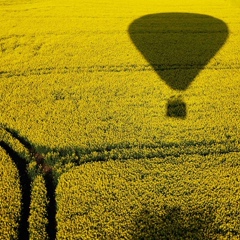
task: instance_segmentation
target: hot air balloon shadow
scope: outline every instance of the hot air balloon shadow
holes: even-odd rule
[[[185,91],[200,72],[209,62],[220,49],[226,41],[229,33],[227,25],[221,20],[211,16],[193,13],[172,13],[160,13],[147,15],[134,20],[130,25],[128,30],[131,39],[136,47],[150,64],[160,77],[171,89],[178,91]],[[170,99],[167,105],[167,116],[181,118],[185,118],[187,114],[186,105],[182,98],[178,96]]]

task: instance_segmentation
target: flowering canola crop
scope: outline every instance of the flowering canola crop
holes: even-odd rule
[[[147,162],[151,167],[151,161],[159,163],[158,173],[167,172],[164,166],[165,162],[180,162],[171,168],[173,183],[161,177],[152,181],[140,180],[139,185],[146,184],[150,186],[150,190],[144,187],[135,193],[125,193],[132,198],[150,191],[154,199],[159,200],[159,206],[150,206],[155,211],[159,210],[157,217],[160,222],[167,210],[162,209],[162,202],[165,198],[170,207],[177,207],[169,199],[176,199],[179,203],[180,219],[186,219],[193,206],[197,217],[200,212],[208,211],[209,201],[215,206],[220,206],[222,213],[214,213],[214,223],[218,222],[223,239],[239,235],[234,216],[231,224],[224,220],[227,209],[228,201],[215,199],[219,187],[211,182],[216,181],[222,185],[223,199],[230,190],[229,199],[233,196],[233,191],[237,192],[239,148],[240,90],[240,23],[239,18],[240,10],[237,1],[191,0],[152,0],[146,1],[127,0],[104,1],[88,0],[14,0],[10,1],[0,0],[0,8],[0,145],[8,155],[9,163],[15,155],[25,160],[26,172],[32,182],[41,177],[40,188],[34,187],[33,196],[40,194],[45,203],[49,202],[42,177],[53,180],[57,191],[56,199],[58,239],[64,238],[87,239],[93,236],[95,230],[87,229],[94,226],[96,218],[92,222],[87,215],[83,226],[75,226],[84,229],[82,235],[76,230],[69,231],[73,223],[72,209],[83,211],[86,201],[78,209],[79,201],[78,195],[69,192],[76,176],[85,177],[86,183],[82,185],[91,189],[93,175],[106,178],[103,195],[113,188],[108,185],[112,174],[110,170],[104,175],[101,169],[105,169],[105,162],[99,165],[96,161],[110,161],[112,168],[116,168],[112,160],[127,162],[119,165],[119,174],[126,168],[127,172],[121,175],[124,180]],[[189,193],[182,191],[176,196],[170,190],[163,195],[159,196],[154,184],[163,184],[160,180],[166,183],[168,188],[177,192],[178,177],[182,179],[184,188],[189,189]],[[49,221],[46,209],[39,213],[35,207],[38,198],[32,197],[32,218],[41,216],[41,223],[45,226]],[[130,239],[135,230],[133,226],[127,231],[123,223],[118,232]],[[227,177],[222,173],[225,160],[228,164],[227,171],[231,180],[227,186]],[[202,201],[191,192],[201,190]],[[73,199],[72,205],[65,205],[65,197]],[[111,221],[120,222],[121,218],[111,215]],[[212,171],[203,171],[204,161]],[[136,191],[137,185],[132,184],[128,191]],[[34,222],[30,217],[31,226],[32,232],[35,228]],[[125,206],[123,195],[119,195],[119,200]],[[89,198],[89,203],[95,202],[95,195]],[[102,224],[106,223],[107,215],[103,215]],[[233,206],[233,212],[238,208],[234,203],[229,200]],[[121,186],[116,184],[115,188],[121,190]],[[203,181],[207,188],[200,186]],[[122,212],[130,212],[125,207]],[[149,176],[156,174],[150,171]],[[232,171],[236,178],[232,178]],[[115,230],[108,230],[109,234]],[[94,170],[90,170],[92,164]]]
[[[147,159],[123,161],[109,161],[105,163],[99,162],[78,167],[62,175],[56,191],[58,204],[57,220],[58,224],[58,239],[180,239],[235,239],[239,239],[239,216],[238,212],[239,196],[239,154],[224,154],[220,156],[209,156],[205,157],[197,155],[183,156],[178,158],[170,157],[163,159],[156,158],[151,160]]]
[[[3,148],[0,148],[0,160],[1,158],[0,165],[0,205],[0,239],[17,239],[18,235],[18,229],[20,220],[21,210],[21,206],[22,206],[21,202],[22,198],[20,186],[19,175],[16,166],[15,167],[10,158],[6,153]]]

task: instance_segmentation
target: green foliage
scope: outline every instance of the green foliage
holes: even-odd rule
[[[57,215],[58,231],[57,235],[58,239],[172,239],[237,239],[240,233],[240,221],[238,204],[240,199],[239,183],[240,177],[239,153],[203,156],[196,155],[175,157],[136,160],[99,162],[91,164],[85,164],[62,175],[59,182],[56,192],[58,210]]]
[[[48,236],[47,232],[48,218],[47,209],[49,201],[48,202],[47,196],[47,192],[44,179],[42,175],[40,175],[35,178],[33,183],[32,184],[31,196],[30,213],[29,220],[28,218],[29,224],[29,229],[30,239],[33,240],[45,240],[49,239]]]
[[[21,194],[21,190],[18,171],[16,167],[11,160],[11,159],[0,146],[0,239],[3,240],[18,239],[18,231],[21,212],[21,206],[22,206],[21,202],[22,198]]]

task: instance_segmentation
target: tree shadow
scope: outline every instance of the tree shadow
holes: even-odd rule
[[[164,214],[160,215],[159,213],[151,211],[147,209],[143,209],[139,214],[135,220],[135,227],[133,235],[133,240],[178,240],[182,239],[187,240],[187,239],[202,240],[216,239],[216,236],[218,232],[218,228],[216,224],[214,224],[214,217],[213,210],[209,207],[204,209],[198,210],[194,210],[184,211],[179,207],[174,207],[164,206]]]
[[[227,25],[221,20],[207,15],[191,13],[160,13],[147,15],[134,20],[130,25],[128,31],[132,41],[137,48],[151,65],[160,77],[168,86],[174,90],[183,91],[187,89],[199,73],[209,62],[225,43],[228,37],[229,31]],[[178,115],[173,116],[178,118]]]

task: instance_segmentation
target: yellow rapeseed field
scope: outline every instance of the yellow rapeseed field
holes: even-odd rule
[[[169,234],[175,239],[240,239],[238,212],[239,175],[240,137],[240,46],[240,4],[238,0],[127,0],[10,0],[0,0],[0,144],[1,154],[0,165],[17,163],[21,185],[25,177],[27,184],[22,187],[23,198],[27,200],[19,215],[6,215],[2,209],[0,215],[5,214],[6,223],[14,222],[14,228],[6,228],[7,236],[19,236],[22,230],[33,239],[35,230],[38,235],[34,238],[60,239],[156,239],[156,235],[168,240]],[[153,219],[153,225],[163,225],[151,232],[147,224],[148,218]],[[34,219],[38,219],[45,230],[41,233]],[[15,203],[22,205],[16,188]],[[176,232],[165,222],[173,220]],[[98,199],[106,198],[97,208]],[[16,170],[12,170],[13,178],[18,175]],[[58,226],[51,230],[51,224],[55,226],[54,217]],[[129,215],[123,224],[123,215]],[[201,228],[203,232],[195,231],[195,227]],[[113,190],[120,194],[111,196]],[[149,210],[144,207],[149,201]],[[44,203],[40,204],[39,199],[43,199]],[[48,203],[56,208],[47,207]],[[16,231],[19,221],[21,226]],[[105,213],[100,216],[98,211]],[[99,180],[99,185],[94,185]]]
[[[186,141],[209,141],[224,142],[228,140],[235,140],[238,135],[239,103],[239,10],[226,1],[221,0],[217,2],[212,0],[198,1],[194,0],[186,1],[165,1],[151,0],[147,2],[134,0],[126,1],[65,0],[49,1],[2,1],[1,6],[0,71],[1,75],[0,98],[1,122],[18,131],[36,145],[54,148],[76,147],[85,149],[104,148],[122,144],[137,145],[166,142],[180,143]],[[131,40],[128,29],[132,22],[145,15],[169,12],[193,13],[207,15],[225,22],[229,31],[227,40],[216,54],[209,61],[184,91],[173,89],[161,79]],[[186,117],[184,121],[166,116],[166,107],[170,97],[181,95],[186,105]],[[184,54],[179,59],[178,66],[184,59],[182,68],[186,77],[202,63],[197,61],[200,56],[195,56],[196,63],[185,65]],[[170,49],[168,59],[174,55],[174,51]],[[194,46],[202,45],[202,42],[195,42]],[[166,67],[167,71],[171,74],[171,69]],[[187,44],[183,52],[188,50]],[[167,42],[164,48],[168,48]]]
[[[42,239],[46,240],[49,239],[47,233],[46,226],[48,225],[47,214],[47,207],[48,203],[47,196],[47,192],[44,179],[43,176],[39,175],[35,179],[32,185],[31,198],[30,212],[28,222],[29,220],[29,239],[33,240],[38,239]]]
[[[57,195],[58,207],[57,219],[58,223],[58,239],[136,239],[157,239],[161,240],[172,239],[192,239],[196,240],[211,239],[239,239],[240,218],[239,211],[240,192],[239,183],[239,160],[240,154],[232,153],[219,156],[213,155],[205,157],[197,155],[174,157],[135,160],[123,161],[109,161],[105,163],[99,162],[78,167],[62,175],[56,191]]]
[[[10,158],[6,153],[3,148],[0,147],[0,193],[0,240],[9,239],[17,239],[21,212],[21,201],[22,197],[20,187],[19,175],[16,167],[13,163]]]

